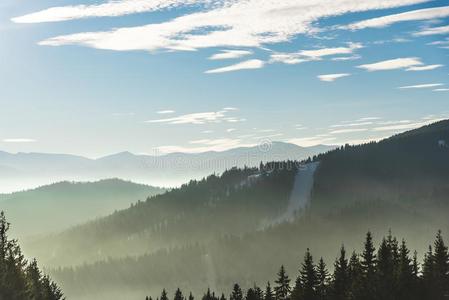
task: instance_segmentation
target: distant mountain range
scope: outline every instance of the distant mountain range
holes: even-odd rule
[[[98,180],[108,178],[119,178],[156,186],[178,186],[192,179],[198,179],[213,173],[220,173],[232,167],[257,166],[261,161],[302,160],[327,151],[336,147],[320,145],[311,147],[302,147],[292,144],[280,142],[260,146],[237,148],[221,152],[207,152],[195,154],[181,153],[174,153],[161,156],[137,155],[128,152],[124,152],[96,159],[91,159],[79,156],[62,154],[24,153],[13,154],[0,151],[0,193],[22,190],[65,180],[72,181]]]
[[[23,238],[35,235],[45,235],[56,232],[86,221],[113,213],[114,211],[126,208],[139,200],[144,200],[148,197],[165,192],[165,189],[125,181],[117,179],[110,179],[96,182],[86,182],[82,183],[70,182],[62,182],[27,191],[8,194],[0,194],[0,209],[6,213],[10,222],[14,223],[12,231],[15,237]]]

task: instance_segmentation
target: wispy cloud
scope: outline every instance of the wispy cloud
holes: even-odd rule
[[[338,128],[351,127],[355,127],[369,125],[373,124],[374,123],[370,121],[358,122],[360,121],[355,121],[355,123],[350,123],[338,124],[332,125],[329,127],[334,128]]]
[[[150,120],[144,122],[147,123],[155,123],[176,124],[197,124],[217,123],[228,122],[233,123],[242,121],[242,119],[235,118],[228,115],[230,111],[224,110],[214,112],[207,112],[187,114],[175,117],[169,118]]]
[[[433,65],[415,66],[407,68],[406,71],[425,71],[432,70],[443,67],[445,65],[439,64],[435,64]]]
[[[418,128],[435,122],[445,119],[443,118],[433,118],[424,121],[402,124],[396,124],[385,126],[376,127],[371,130],[375,131],[397,131],[408,130]]]
[[[87,18],[96,17],[113,17],[145,12],[149,12],[167,8],[172,8],[178,6],[183,6],[195,4],[211,2],[206,0],[119,0],[109,1],[103,4],[93,5],[78,5],[58,7],[54,7],[11,19],[13,22],[20,23],[33,23],[56,22]]]
[[[335,57],[331,58],[331,60],[336,61],[345,61],[356,60],[361,59],[361,56],[359,55],[353,55],[351,56],[347,56]]]
[[[413,57],[409,57],[407,58],[399,58],[388,60],[378,62],[370,64],[366,64],[357,66],[359,68],[366,69],[364,70],[371,71],[380,71],[387,70],[404,69],[416,66],[424,65],[423,64],[419,58]]]
[[[30,143],[37,142],[37,140],[29,138],[9,138],[1,140],[6,143]]]
[[[222,50],[221,53],[218,53],[213,55],[208,58],[211,60],[216,60],[231,59],[235,59],[239,58],[253,54],[253,52],[252,51],[242,50]]]
[[[160,110],[162,111],[157,111],[157,114],[172,114],[176,112],[173,110]]]
[[[355,50],[363,48],[363,45],[360,43],[348,43],[347,47],[340,47],[324,48],[308,50],[302,50],[297,52],[283,53],[273,53],[270,57],[272,62],[279,62],[287,64],[296,64],[308,61],[319,60],[326,56],[345,55],[352,54]],[[348,56],[342,58],[348,60]]]
[[[442,46],[446,45],[449,45],[449,38],[446,38],[446,39],[438,41],[431,42],[426,45],[438,45],[436,46],[444,45]]]
[[[299,55],[306,57],[317,59],[326,56],[336,55],[349,54],[353,53],[355,50],[363,48],[363,45],[360,43],[349,43],[347,47],[324,48],[320,49],[308,50],[304,50],[299,52]]]
[[[330,74],[318,75],[317,78],[322,81],[327,82],[332,82],[340,78],[346,77],[351,75],[347,73],[338,73],[336,74]]]
[[[439,92],[444,92],[449,91],[449,88],[437,88],[439,89],[435,89],[432,91]]]
[[[349,128],[347,129],[343,129],[335,130],[328,132],[331,134],[339,134],[348,133],[361,132],[368,131],[368,129],[364,128]]]
[[[251,60],[250,60],[239,63],[230,66],[209,70],[204,73],[210,74],[219,73],[221,73],[230,72],[242,70],[254,69],[258,69],[262,68],[265,64],[265,62],[261,60],[255,59]]]
[[[433,20],[439,18],[443,18],[449,16],[449,6],[442,7],[438,7],[415,10],[397,14],[389,15],[381,17],[365,20],[341,27],[344,29],[354,30],[358,30],[368,28],[379,28],[389,26],[399,22],[410,21],[429,20]]]
[[[431,83],[429,84],[424,84],[412,85],[399,87],[399,89],[422,89],[435,87],[442,86],[445,84],[439,83]]]
[[[202,48],[221,47],[260,47],[266,44],[272,44],[291,41],[296,35],[312,33],[317,31],[316,24],[319,19],[351,13],[404,6],[424,2],[428,0],[383,0],[361,1],[345,0],[330,2],[326,0],[308,1],[286,0],[281,1],[263,0],[224,0],[215,2],[211,9],[194,12],[165,22],[98,32],[85,32],[54,37],[39,43],[43,45],[53,46],[70,45],[82,45],[99,49],[104,49],[120,51],[141,50],[153,51],[161,49],[176,50],[193,50]],[[117,15],[136,12],[136,7],[140,10],[142,5],[135,5],[130,0],[109,2],[103,6],[96,5],[90,6],[55,8],[31,16],[16,18],[15,21],[30,22],[71,19],[80,17],[93,16]],[[147,5],[146,11],[179,5],[196,3],[199,1],[149,1],[139,0]],[[311,51],[302,54],[319,57],[323,54]],[[123,7],[117,10],[117,6]],[[113,5],[112,10],[109,5]]]
[[[422,30],[415,33],[413,34],[416,36],[424,36],[433,35],[448,34],[449,32],[449,25],[445,26],[429,28],[426,28]]]
[[[360,118],[357,120],[355,121],[366,121],[379,120],[383,118],[380,117],[364,117]]]

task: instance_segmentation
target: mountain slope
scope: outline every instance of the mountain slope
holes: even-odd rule
[[[296,171],[295,166],[287,168],[287,162],[274,166],[267,165],[267,171],[256,168],[232,169],[225,172],[220,176],[212,175],[200,181],[192,181],[178,189],[150,198],[143,202],[139,202],[128,209],[118,211],[111,215],[37,241],[28,245],[32,255],[40,258],[43,263],[54,266],[72,264],[80,264],[84,262],[130,255],[138,255],[175,246],[180,246],[193,242],[203,243],[218,237],[232,234],[239,235],[256,230],[268,221],[277,217],[287,207]],[[48,248],[52,248],[52,255],[48,256]]]
[[[178,286],[198,291],[213,287],[220,291],[237,281],[246,286],[271,280],[281,263],[289,270],[297,269],[297,263],[306,248],[311,248],[316,255],[330,261],[338,254],[333,252],[334,245],[344,243],[349,253],[357,249],[367,230],[386,234],[390,228],[397,236],[406,238],[411,248],[417,249],[421,257],[426,250],[421,246],[430,243],[429,238],[439,229],[449,233],[449,181],[449,148],[439,141],[449,141],[449,121],[444,121],[420,129],[407,132],[376,143],[357,146],[348,146],[316,157],[320,162],[315,177],[310,207],[292,222],[277,224],[260,230],[260,224],[272,218],[276,219],[287,211],[296,171],[288,162],[261,168],[268,175],[260,180],[261,170],[254,169],[232,170],[220,177],[214,176],[200,182],[195,182],[112,215],[41,241],[39,256],[51,263],[79,264],[78,259],[100,259],[95,263],[52,270],[53,276],[60,281],[68,295],[81,299],[86,292],[86,299],[121,299],[157,292],[164,287],[172,290]],[[146,254],[136,252],[135,249],[146,250]],[[109,296],[102,294],[104,290],[110,290]],[[115,258],[105,259],[111,254],[115,254]],[[54,255],[48,256],[49,248]]]
[[[165,191],[159,188],[137,184],[116,179],[109,179],[96,182],[79,183],[71,182],[61,182],[27,191],[0,195],[0,208],[6,212],[10,220],[14,225],[14,234],[21,238],[37,234],[41,235],[59,231],[94,218],[107,215],[118,209],[124,209],[134,202],[145,199],[151,196]]]
[[[356,146],[346,146],[323,155],[319,155],[317,159],[321,161],[316,177],[314,189],[314,208],[330,211],[360,202],[372,202],[380,199],[391,202],[400,202],[416,208],[421,204],[426,207],[430,202],[436,205],[440,201],[444,202],[449,191],[449,147],[440,145],[440,141],[449,141],[449,122],[447,120],[397,135],[379,142]]]

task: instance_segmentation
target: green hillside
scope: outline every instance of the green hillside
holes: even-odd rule
[[[164,192],[163,189],[115,179],[109,179],[96,182],[77,183],[73,182],[62,182],[26,191],[0,195],[0,208],[7,213],[9,220],[14,224],[13,234],[21,239],[36,235],[43,235],[61,231],[79,223],[83,223],[89,220],[110,214],[116,210],[127,208],[132,203],[150,196]]]

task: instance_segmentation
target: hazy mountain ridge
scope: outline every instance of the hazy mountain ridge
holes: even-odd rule
[[[221,152],[207,152],[195,154],[181,153],[174,153],[160,156],[144,155],[136,155],[129,152],[124,152],[95,159],[90,159],[74,155],[56,154],[26,153],[10,154],[3,151],[0,155],[0,179],[2,192],[7,192],[25,189],[31,187],[35,187],[65,180],[76,181],[97,180],[107,178],[119,178],[156,186],[178,186],[192,179],[200,179],[213,173],[220,173],[233,167],[256,166],[262,161],[302,160],[334,148],[330,146],[301,147],[293,144],[276,142],[258,147],[237,148]]]
[[[52,232],[57,232],[88,220],[107,215],[116,210],[128,207],[133,203],[151,196],[164,192],[165,190],[161,188],[132,183],[118,179],[110,179],[94,182],[61,182],[26,191],[7,194],[0,194],[0,206],[7,214],[10,221],[14,223],[13,233],[21,238],[33,235],[43,235]]]

